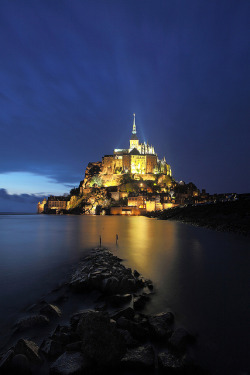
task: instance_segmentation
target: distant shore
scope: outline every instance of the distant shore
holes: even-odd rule
[[[151,212],[146,214],[147,217],[153,217],[162,220],[175,220],[200,226],[219,231],[232,232],[249,236],[250,234],[250,200],[241,200],[239,201],[214,203],[195,205],[189,205],[182,207],[177,207],[162,211]]]

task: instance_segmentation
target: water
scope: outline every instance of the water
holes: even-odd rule
[[[250,314],[250,299],[249,295],[250,285],[250,257],[249,238],[234,234],[217,232],[176,222],[155,220],[143,217],[85,216],[30,216],[0,215],[0,329],[12,323],[24,307],[32,303],[55,286],[64,277],[69,273],[70,267],[91,248],[97,246],[101,234],[103,245],[108,247],[112,252],[125,259],[125,265],[138,270],[144,276],[153,280],[157,293],[147,308],[147,312],[152,313],[160,312],[170,308],[175,314],[178,322],[198,337],[198,358],[204,366],[210,369],[212,374],[241,374],[250,373],[250,366],[248,357],[250,330],[249,318]],[[114,242],[117,233],[119,237],[118,246]]]

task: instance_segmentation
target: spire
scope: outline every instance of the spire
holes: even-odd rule
[[[133,114],[134,118],[133,123],[133,127],[132,134],[136,134],[136,129],[135,118],[135,114]]]

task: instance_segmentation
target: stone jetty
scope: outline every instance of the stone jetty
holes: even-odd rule
[[[0,355],[0,374],[52,374],[65,375],[114,373],[119,374],[206,374],[196,363],[190,351],[195,340],[184,328],[176,327],[175,318],[172,312],[168,311],[152,315],[144,314],[143,310],[147,303],[154,298],[154,287],[152,281],[143,278],[138,271],[125,267],[120,259],[104,248],[96,248],[79,263],[66,286],[68,293],[77,295],[81,298],[94,291],[98,291],[98,298],[92,309],[77,311],[71,316],[67,324],[60,322],[63,311],[63,305],[59,307],[53,304],[43,301],[31,307],[28,311],[29,315],[22,319],[14,325],[14,330],[23,336],[12,346]],[[36,341],[26,335],[38,326],[49,328],[54,320],[60,321],[58,325],[46,336]]]

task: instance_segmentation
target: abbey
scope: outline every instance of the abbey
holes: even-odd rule
[[[162,160],[159,160],[154,148],[147,143],[140,143],[137,134],[135,120],[135,113],[134,115],[133,126],[128,149],[114,149],[113,154],[103,156],[102,162],[90,163],[89,164],[86,170],[85,178],[82,185],[82,189],[87,188],[91,185],[91,179],[88,177],[93,176],[95,170],[102,180],[102,186],[115,186],[119,185],[119,180],[122,174],[127,174],[125,173],[133,174],[135,179],[151,180],[155,179],[154,174],[161,174],[171,176],[171,167],[166,162],[165,156]]]

